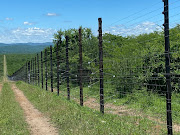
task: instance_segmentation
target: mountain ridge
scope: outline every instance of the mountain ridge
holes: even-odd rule
[[[53,45],[53,43],[48,42],[46,43],[24,43],[8,44],[0,43],[0,54],[29,54],[38,53],[44,50],[45,48],[51,46],[49,45]]]
[[[53,45],[53,43],[51,42],[37,43],[27,42],[29,43],[8,43],[10,44],[6,43],[0,43],[0,46],[7,46],[20,45],[29,45],[33,46],[44,45]]]

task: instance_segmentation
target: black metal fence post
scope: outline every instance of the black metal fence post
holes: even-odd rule
[[[25,82],[28,83],[28,62],[26,62],[26,69],[25,73],[26,71],[25,78]]]
[[[47,77],[48,79],[47,66],[47,49],[45,49],[45,75],[46,87],[46,92],[48,90]]]
[[[67,99],[70,100],[70,93],[69,80],[69,57],[68,52],[69,48],[68,50],[69,44],[69,37],[68,36],[64,37],[66,38],[66,72],[67,86]]]
[[[33,57],[32,61],[33,59],[33,86],[35,83],[35,59]]]
[[[80,105],[83,106],[83,91],[82,76],[82,69],[83,71],[82,66],[82,30],[80,27],[79,32],[79,79],[80,93]]]
[[[24,74],[22,76],[22,80],[25,81],[26,81],[26,65],[24,65],[22,70],[24,70]]]
[[[59,50],[60,45],[59,44],[60,42],[58,40],[57,45],[56,53],[57,65],[57,94],[59,97],[59,52],[60,48]],[[60,38],[60,40],[61,40],[61,39]]]
[[[28,82],[30,85],[30,60],[28,63]]]
[[[53,92],[53,67],[52,54],[52,46],[50,46],[50,57],[51,71],[51,92]]]
[[[31,58],[31,63],[30,64],[31,68],[30,75],[31,73],[30,78],[31,76],[30,80],[31,84],[32,84],[33,79],[32,81],[33,76],[32,72],[33,74],[32,65],[32,60]]]
[[[164,29],[165,45],[165,59],[166,75],[166,90],[167,88],[166,99],[167,115],[167,123],[168,135],[172,135],[173,134],[172,125],[172,119],[171,102],[171,91],[172,93],[171,81],[170,64],[170,49],[169,32],[169,4],[168,0],[163,0],[164,4],[164,13],[163,11],[164,17]]]
[[[41,50],[41,80],[42,90],[43,88],[43,52]]]
[[[99,65],[100,79],[100,113],[101,111],[104,115],[104,96],[103,81],[103,53],[102,38],[102,19],[100,18],[98,18],[99,26],[99,31],[98,29],[99,33],[99,38],[98,36],[99,40]]]
[[[35,56],[35,84],[36,86],[37,84],[37,70],[36,72],[37,69],[36,68],[37,64],[36,61],[37,63],[36,59],[37,60]]]
[[[35,82],[35,67],[34,69],[35,65],[35,59],[33,57],[33,86]]]
[[[38,71],[37,69],[38,74],[37,72],[38,76],[38,87],[40,84],[40,79],[39,72],[40,74],[39,69],[39,55],[37,53],[37,65]]]

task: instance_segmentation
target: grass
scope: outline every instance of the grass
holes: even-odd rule
[[[16,102],[14,94],[10,87],[8,83],[4,83],[3,88],[0,94],[0,109],[1,107],[0,116],[0,135],[28,135],[30,134],[28,130],[27,125],[24,118],[23,111],[17,102]]]
[[[56,125],[59,130],[60,135],[61,134],[86,135],[106,135],[113,134],[111,135],[120,134],[127,135],[134,134],[132,135],[161,134],[165,134],[166,132],[165,128],[159,127],[161,128],[156,128],[157,125],[153,122],[147,119],[141,117],[129,116],[121,117],[116,115],[108,114],[103,115],[99,113],[99,112],[86,107],[82,107],[77,104],[73,101],[67,101],[65,97],[61,96],[56,96],[56,94],[48,92],[39,88],[40,87],[32,86],[23,82],[17,82],[16,84],[18,88],[22,90],[28,99],[32,102],[34,106],[42,112],[44,113],[51,118],[52,122]]]
[[[166,124],[166,96],[161,96],[157,94],[152,92],[148,92],[145,90],[134,91],[133,93],[127,93],[125,97],[119,98],[112,96],[109,93],[109,91],[111,91],[110,87],[106,86],[105,87],[104,91],[105,93],[105,104],[107,103],[111,103],[115,105],[116,106],[124,106],[130,109],[137,110],[135,111],[144,114],[144,117],[149,117],[149,116],[155,119],[157,119],[164,123],[165,126]],[[179,116],[180,110],[180,94],[175,92],[173,93],[172,94],[172,113],[173,125],[176,124],[180,124],[180,114]],[[99,87],[95,85],[90,88],[86,87],[84,87],[84,97],[86,101],[88,96],[88,98],[96,98],[97,101],[99,101]],[[77,89],[71,89],[71,94],[73,98],[71,99],[75,98],[79,100],[79,87],[75,88]],[[63,89],[66,96],[66,89],[63,85]],[[105,111],[108,111],[109,108],[105,108]]]
[[[152,117],[160,119],[165,123],[166,123],[166,97],[164,96],[160,96],[157,94],[145,91],[146,90],[143,90],[139,91],[135,91],[135,92],[131,94],[127,94],[127,96],[123,98],[115,99],[111,99],[106,102],[114,103],[113,104],[118,106],[121,105],[127,106],[129,108],[134,108],[134,109],[144,113],[145,114]],[[180,99],[180,94],[176,93],[173,93],[172,96],[172,113],[173,123],[180,124],[180,114],[179,116],[180,108],[180,104],[179,97]]]

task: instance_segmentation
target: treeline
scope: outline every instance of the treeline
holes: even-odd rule
[[[103,36],[104,64],[104,76],[105,86],[108,85],[112,87],[112,91],[109,90],[110,93],[118,92],[120,96],[135,90],[145,90],[157,92],[161,94],[166,92],[165,77],[165,72],[164,33],[162,29],[162,32],[155,32],[148,34],[143,34],[136,36],[130,36],[124,37],[120,35],[113,35],[106,32]],[[92,84],[98,80],[99,74],[98,70],[99,66],[98,37],[93,35],[91,29],[84,28],[82,29],[83,59],[84,85],[89,85],[88,82]],[[65,50],[66,45],[65,37],[68,36],[69,38],[69,52],[70,68],[71,78],[74,79],[73,75],[78,75],[78,65],[79,61],[78,46],[78,34],[79,34],[77,29],[70,29],[65,31],[59,30],[54,36],[56,40],[54,42],[54,50],[56,50],[56,44],[59,43],[61,50],[61,59],[65,60]],[[180,25],[178,25],[170,30],[171,62],[172,84],[174,91],[179,91],[179,69],[178,65],[180,61],[179,57],[180,55],[179,50],[180,46],[179,42],[180,32]],[[64,63],[63,70],[65,70],[65,62],[66,61],[60,63]],[[57,41],[62,41],[61,43]],[[78,84],[77,82],[74,83]]]
[[[165,78],[165,59],[164,34],[163,30],[161,31],[156,31],[152,33],[148,34],[143,34],[136,36],[130,36],[124,37],[120,35],[113,35],[109,33],[103,34],[104,75],[104,90],[110,95],[116,95],[116,97],[122,97],[128,93],[131,93],[138,90],[142,90],[154,92],[164,95],[166,91]],[[54,88],[57,82],[56,78],[57,72],[55,68],[57,65],[56,53],[58,44],[60,47],[59,56],[60,54],[60,85],[66,85],[66,71],[67,67],[66,62],[66,46],[67,42],[66,37],[68,37],[69,53],[70,87],[78,87],[79,83],[78,77],[79,73],[79,29],[70,29],[64,31],[60,30],[54,34],[54,45],[52,49],[53,64]],[[83,86],[86,87],[96,86],[98,87],[89,90],[99,90],[99,56],[98,37],[93,35],[91,29],[87,28],[82,28],[82,42],[83,48],[82,52],[83,60]],[[170,30],[170,46],[171,54],[170,52],[171,61],[172,85],[173,91],[179,92],[179,80],[180,76],[179,71],[179,65],[178,67],[180,61],[179,57],[180,55],[179,51],[180,47],[179,41],[180,33],[180,25],[178,25]],[[50,47],[46,48],[48,63],[47,61],[48,77],[48,83],[50,83]],[[43,62],[45,62],[45,49],[43,52]],[[45,69],[42,71],[45,72]]]

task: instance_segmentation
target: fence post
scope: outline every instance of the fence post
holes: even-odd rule
[[[38,73],[38,87],[40,85],[40,81],[39,78],[40,80],[39,71],[39,55],[37,53],[37,61],[38,71],[37,75]]]
[[[28,62],[26,62],[26,76],[25,81],[27,84],[28,80]]]
[[[30,85],[30,60],[28,63],[28,82]]]
[[[69,41],[69,37],[68,36],[64,37],[66,38],[66,72],[67,86],[67,99],[70,100],[70,93],[69,80],[69,57],[68,53]]]
[[[34,58],[32,58],[33,66],[32,64],[33,68],[33,86],[34,84]]]
[[[33,86],[35,83],[35,59],[33,57]]]
[[[43,88],[43,52],[41,50],[41,78],[42,90]]]
[[[35,85],[37,85],[37,74],[36,67],[37,65],[36,60],[37,60],[35,56]]]
[[[26,71],[25,71],[23,75],[22,76],[22,81],[25,81],[26,83]],[[22,71],[25,70],[26,70],[26,69],[26,65],[23,65]]]
[[[51,71],[51,92],[53,92],[53,68],[52,55],[52,44],[50,47],[50,57]]]
[[[102,19],[100,18],[98,18],[99,24],[99,31],[98,29],[99,33],[99,65],[100,79],[100,112],[104,114],[104,97],[103,82],[103,53],[102,38]]]
[[[164,25],[163,23],[164,29],[165,45],[165,59],[166,75],[166,90],[167,88],[166,99],[167,115],[167,125],[168,135],[172,135],[173,134],[172,127],[172,119],[171,102],[171,91],[172,93],[171,81],[170,64],[170,49],[169,32],[169,4],[168,0],[163,0],[164,4],[164,13],[163,11],[164,17]]]
[[[59,97],[59,49],[60,51],[59,46],[60,48],[59,43],[62,41],[59,42],[58,40],[57,45],[56,53],[57,65],[57,94]],[[61,39],[60,38],[60,40],[61,40]]]
[[[31,60],[31,65],[30,63],[31,67],[31,73],[30,71],[31,76],[30,74],[31,79],[30,77],[31,81],[30,80],[31,84],[32,84],[33,79],[32,81],[33,76],[32,71],[33,73],[32,68],[32,58]]]
[[[48,87],[47,80],[48,75],[47,70],[47,49],[45,49],[45,75],[46,87],[46,92],[48,89],[47,85]]]
[[[82,69],[83,71],[82,66],[82,30],[80,27],[79,32],[79,79],[80,93],[80,105],[83,106],[83,91],[82,76]]]

